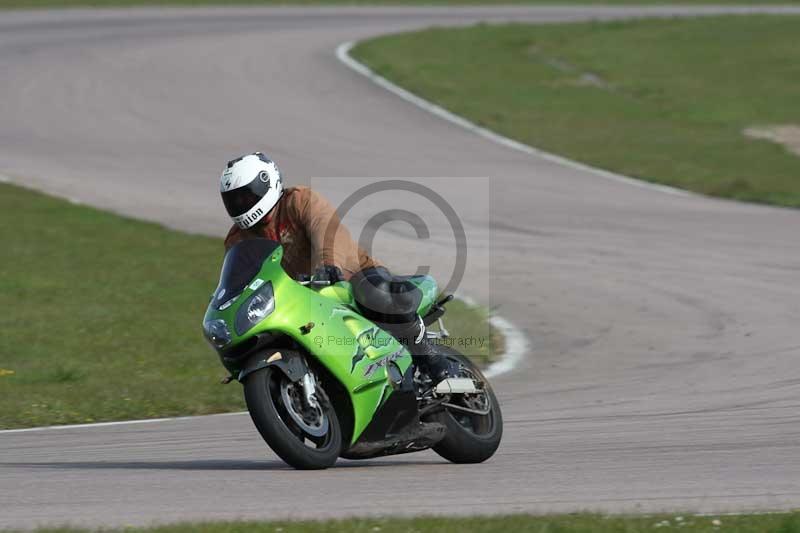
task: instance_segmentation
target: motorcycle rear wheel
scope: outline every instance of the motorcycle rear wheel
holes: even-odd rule
[[[475,415],[447,408],[432,415],[427,420],[444,424],[447,428],[446,437],[432,449],[442,457],[454,463],[480,463],[490,458],[498,448],[502,437],[503,427],[502,415],[499,404],[487,379],[470,359],[455,350],[442,346],[436,348],[451,361],[458,364],[462,370],[459,377],[469,377],[482,383],[484,399],[490,409],[487,415]],[[453,395],[452,401],[465,402],[465,407],[470,407],[467,403],[469,395]]]
[[[272,450],[289,465],[297,469],[307,470],[328,468],[334,464],[339,456],[342,448],[342,432],[337,416],[320,384],[316,384],[317,398],[320,408],[318,412],[309,414],[307,406],[293,403],[287,406],[286,401],[294,402],[296,395],[286,393],[288,387],[300,387],[299,383],[293,384],[283,372],[273,367],[266,367],[247,376],[244,385],[244,396],[251,418],[262,437]],[[309,432],[318,433],[314,428],[324,428],[324,435],[315,435]],[[319,420],[315,421],[313,416],[319,416]],[[309,421],[301,420],[305,416]]]

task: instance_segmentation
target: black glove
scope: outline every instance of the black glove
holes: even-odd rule
[[[318,267],[312,277],[312,281],[326,281],[332,284],[343,280],[342,271],[338,267],[331,265],[323,265]]]

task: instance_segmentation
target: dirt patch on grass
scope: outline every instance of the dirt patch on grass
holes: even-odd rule
[[[800,125],[791,125],[756,126],[747,128],[742,131],[744,135],[751,138],[768,140],[782,145],[793,154],[800,156]]]

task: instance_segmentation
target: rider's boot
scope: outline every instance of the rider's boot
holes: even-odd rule
[[[435,385],[446,379],[457,375],[458,367],[455,363],[450,362],[445,356],[438,352],[426,337],[426,329],[423,320],[418,316],[415,321],[407,323],[382,324],[383,328],[388,331],[403,344],[411,353],[414,363],[430,376]]]

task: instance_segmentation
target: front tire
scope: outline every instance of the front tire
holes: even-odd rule
[[[266,367],[247,376],[244,385],[244,396],[251,417],[260,434],[273,451],[290,466],[304,470],[328,468],[336,462],[342,447],[342,432],[336,413],[319,383],[315,384],[319,409],[312,412],[298,400],[297,394],[293,392],[292,387],[301,387],[300,383],[292,383],[282,371],[273,367]]]
[[[454,463],[466,464],[483,462],[491,457],[499,446],[502,437],[503,427],[502,415],[499,404],[488,381],[470,359],[456,351],[446,347],[436,347],[439,352],[461,368],[460,377],[469,377],[483,384],[483,399],[468,397],[477,395],[453,395],[453,402],[463,402],[465,407],[475,407],[475,402],[482,401],[490,408],[487,415],[476,415],[446,408],[432,415],[429,420],[444,424],[447,429],[445,438],[432,449],[442,457]]]

